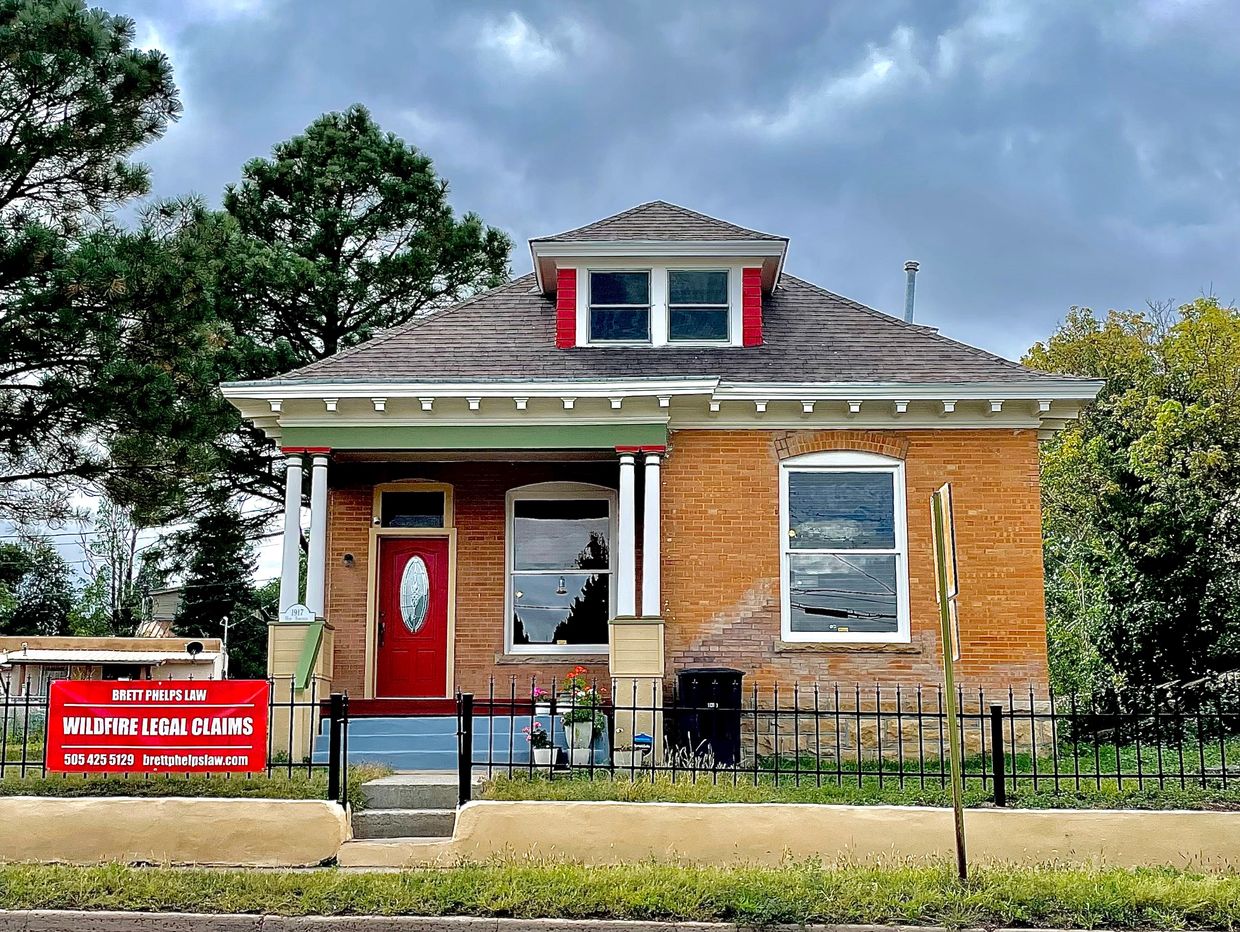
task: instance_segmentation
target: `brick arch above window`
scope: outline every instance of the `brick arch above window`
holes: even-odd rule
[[[777,432],[772,441],[775,456],[780,461],[802,454],[843,450],[870,452],[902,460],[906,459],[909,442],[905,436],[882,431],[850,430],[788,430]]]

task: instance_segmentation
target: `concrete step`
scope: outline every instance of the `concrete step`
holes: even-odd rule
[[[357,752],[350,746],[348,758],[348,764],[371,763],[383,764],[395,771],[422,770],[448,771],[455,772],[457,768],[457,755],[455,750],[447,751],[422,751],[418,750]],[[312,758],[316,764],[326,762],[327,755],[325,749],[321,756],[317,750]]]
[[[399,773],[367,782],[361,787],[369,809],[456,809],[459,791],[455,775],[445,776],[443,771],[434,771],[427,773]]]
[[[456,817],[456,810],[423,808],[411,809],[366,809],[352,814],[352,825],[354,837],[361,839],[408,837],[448,837],[452,835]]]
[[[380,839],[358,839],[343,843],[337,857],[337,863],[342,868],[378,869],[411,867],[426,864],[448,863],[452,858],[452,839],[442,837],[403,837]]]

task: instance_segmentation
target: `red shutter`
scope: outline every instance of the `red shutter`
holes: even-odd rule
[[[577,273],[575,269],[559,268],[557,273],[556,318],[556,347],[561,349],[574,347],[576,342]]]
[[[744,346],[759,346],[763,343],[762,326],[762,285],[760,268],[744,268],[742,279],[742,337]]]

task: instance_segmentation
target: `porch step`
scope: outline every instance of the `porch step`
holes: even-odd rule
[[[407,809],[399,808],[376,808],[355,812],[352,817],[353,836],[360,839],[383,839],[397,837],[451,837],[456,818],[456,809],[422,808]]]
[[[454,744],[456,737],[457,721],[455,716],[400,716],[396,717],[350,717],[350,736],[361,733],[371,736],[416,734],[420,735],[449,737]],[[330,724],[325,720],[320,723],[320,734],[326,737]]]
[[[349,718],[347,753],[349,764],[368,762],[384,764],[396,770],[420,770],[455,771],[457,767],[457,721],[455,716],[433,715],[412,715],[408,716],[361,716]],[[531,716],[478,716],[474,717],[473,756],[476,763],[488,760],[497,765],[530,763],[530,751],[522,730],[531,723]],[[566,746],[566,741],[560,718],[543,715],[536,718],[559,746]],[[311,752],[313,763],[326,763],[328,756],[328,724],[325,720]],[[599,745],[596,749],[596,764],[606,764],[610,753]]]

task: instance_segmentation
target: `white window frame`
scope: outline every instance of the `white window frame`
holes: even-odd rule
[[[612,580],[609,586],[609,621],[616,616],[617,578],[616,553],[618,490],[595,484],[570,482],[543,482],[518,487],[507,491],[505,499],[505,592],[504,637],[505,652],[509,654],[553,655],[595,654],[609,652],[608,643],[563,645],[549,644],[533,644],[517,645],[513,643],[513,616],[515,611],[513,585],[515,543],[514,524],[514,504],[521,500],[556,501],[602,500],[608,502],[608,574]],[[564,574],[563,570],[538,571],[547,575]]]
[[[600,348],[615,347],[660,347],[717,349],[743,346],[742,299],[743,270],[759,261],[750,259],[727,260],[687,257],[635,263],[633,259],[616,257],[561,262],[559,268],[574,268],[578,276],[576,325],[577,345]],[[697,341],[669,341],[670,316],[668,307],[670,271],[728,271],[728,340]],[[650,277],[650,339],[646,341],[628,341],[592,340],[590,332],[590,275],[595,272],[627,272],[648,272]]]
[[[906,492],[904,463],[899,459],[862,451],[826,451],[792,457],[780,463],[779,491],[781,638],[789,642],[853,643],[910,643],[910,630]],[[897,627],[896,632],[795,632],[791,627],[790,557],[795,554],[833,553],[828,549],[793,549],[790,545],[789,483],[791,474],[796,472],[813,473],[887,473],[893,476],[893,498],[895,549],[879,548],[861,548],[847,550],[854,554],[894,554],[896,559]]]
[[[654,270],[647,268],[596,268],[587,270],[586,294],[587,310],[586,318],[587,338],[591,345],[606,346],[650,346],[654,336]],[[594,274],[612,274],[614,273],[639,273],[647,275],[648,291],[648,300],[644,308],[647,314],[647,338],[642,340],[623,340],[595,339],[592,329],[592,312],[597,307],[603,310],[641,310],[644,305],[595,305],[592,301],[592,280]]]
[[[693,268],[669,267],[664,270],[667,283],[666,292],[667,340],[669,345],[680,347],[700,345],[715,346],[724,346],[731,345],[732,332],[731,313],[733,305],[731,284],[733,277],[732,270],[726,267],[708,268]],[[672,304],[670,296],[670,278],[676,272],[716,272],[725,274],[725,291],[728,297],[728,302],[720,305],[700,304]],[[728,319],[728,325],[723,339],[707,340],[674,340],[671,333],[671,318],[672,310],[678,307],[690,307],[696,309],[723,310]]]

